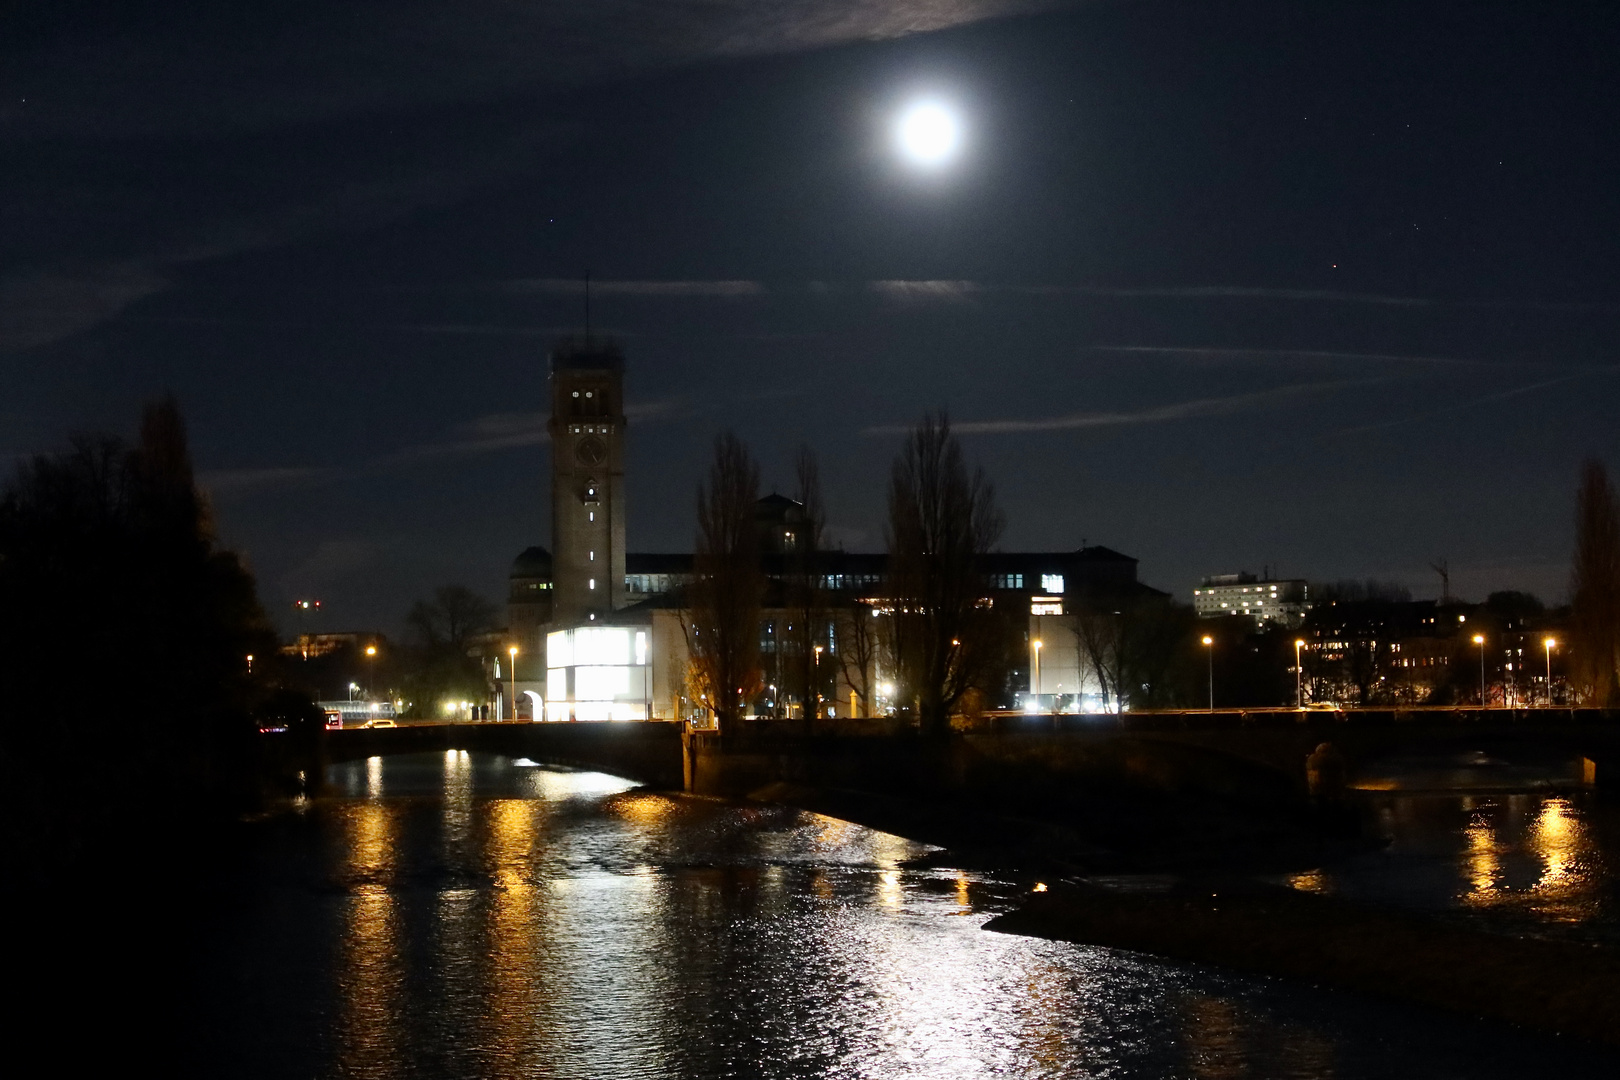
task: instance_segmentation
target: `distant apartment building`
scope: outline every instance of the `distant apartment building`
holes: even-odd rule
[[[1193,592],[1194,610],[1201,619],[1237,615],[1253,618],[1257,625],[1272,622],[1295,627],[1301,623],[1309,606],[1308,582],[1300,579],[1277,580],[1242,572],[1206,577]]]

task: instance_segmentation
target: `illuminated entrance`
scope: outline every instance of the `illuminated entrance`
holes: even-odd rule
[[[650,626],[614,626],[592,625],[548,633],[546,643],[547,669],[544,718],[548,721],[619,721],[647,719],[651,688],[649,653]]]

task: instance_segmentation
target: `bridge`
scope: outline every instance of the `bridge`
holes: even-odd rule
[[[1323,822],[1307,791],[1306,759],[1321,742],[1333,743],[1353,778],[1387,758],[1481,751],[1510,759],[1527,755],[1585,761],[1585,782],[1612,781],[1608,764],[1620,763],[1620,715],[1590,709],[1445,709],[1313,711],[1276,709],[1081,715],[1008,715],[985,717],[942,740],[926,739],[891,719],[825,721],[809,733],[797,722],[750,721],[722,734],[668,722],[429,724],[328,733],[328,755],[334,762],[395,753],[464,749],[612,773],[658,788],[715,796],[769,798],[926,840],[1003,846],[1009,834],[1038,838],[1045,848],[1083,852],[1095,841],[1115,850],[1163,849],[1168,842],[1189,852],[1234,845],[1304,844]]]

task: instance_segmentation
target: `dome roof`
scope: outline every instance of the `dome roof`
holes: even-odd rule
[[[532,546],[523,551],[513,562],[510,574],[512,578],[523,578],[528,577],[550,579],[552,575],[552,557],[544,547]]]

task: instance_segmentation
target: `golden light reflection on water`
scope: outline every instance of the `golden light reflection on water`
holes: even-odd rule
[[[810,870],[808,881],[809,890],[818,900],[827,901],[833,899],[834,894],[831,880],[826,870],[818,866]]]
[[[465,843],[468,838],[472,812],[473,779],[471,757],[466,750],[447,750],[445,754],[442,797],[444,836],[447,852]]]
[[[492,865],[495,888],[487,907],[487,940],[482,951],[488,962],[487,994],[482,1014],[486,1019],[494,1060],[513,1065],[524,1062],[532,1049],[535,1020],[545,1011],[546,988],[541,960],[547,924],[537,891],[530,879],[530,862],[537,835],[537,805],[525,799],[503,799],[487,803],[488,820],[487,857]]]
[[[342,1009],[338,1039],[339,1056],[343,1075],[393,1075],[400,1067],[397,1025],[403,997],[399,942],[399,917],[390,881],[394,867],[393,818],[384,805],[371,801],[353,804],[347,817],[348,833],[346,876],[356,883],[346,901],[337,966],[338,994]]]
[[[339,971],[336,1060],[304,1074],[359,1076],[850,1076],[873,1077],[1123,1075],[1326,1077],[1335,1075],[1339,1036],[1279,1020],[1277,1008],[1200,976],[1100,950],[981,932],[977,920],[940,917],[989,910],[1029,886],[905,861],[921,846],[833,819],[740,814],[737,808],[613,789],[589,800],[566,784],[598,784],[586,777],[544,780],[560,801],[531,796],[541,781],[513,772],[496,798],[488,794],[489,764],[435,755],[414,767],[444,789],[445,807],[396,797],[337,804],[331,818],[342,826]],[[1517,820],[1493,803],[1471,808],[1462,861],[1491,888],[1522,880],[1526,846],[1502,855],[1503,838],[1533,838],[1547,891],[1579,876],[1583,822],[1576,806],[1527,803]],[[1454,801],[1445,820],[1443,858],[1457,866],[1459,819]],[[463,842],[449,843],[457,801],[469,824]],[[382,788],[399,797],[408,785],[384,764]],[[1322,885],[1315,872],[1294,876],[1296,889]]]
[[[1319,869],[1313,869],[1289,875],[1288,884],[1296,890],[1321,894],[1327,894],[1332,890],[1327,876]]]
[[[901,884],[901,875],[899,870],[885,870],[878,873],[878,898],[883,907],[890,910],[896,910],[901,906],[904,896]]]
[[[1336,1074],[1334,1043],[1307,1028],[1276,1022],[1237,999],[1192,993],[1183,1004],[1182,1033],[1190,1074],[1198,1080],[1234,1080],[1245,1077],[1308,1077],[1314,1080],[1328,1080]]]
[[[629,822],[640,825],[652,825],[663,821],[672,815],[678,808],[676,801],[668,796],[652,793],[635,792],[614,799],[608,804],[612,810]]]
[[[1464,833],[1468,886],[1464,899],[1470,904],[1490,904],[1498,897],[1501,866],[1494,827],[1489,815],[1475,810]]]
[[[1243,1029],[1235,1003],[1227,999],[1200,994],[1189,995],[1185,1004],[1182,1030],[1191,1074],[1199,1080],[1234,1080],[1248,1075],[1245,1049],[1242,1037]]]
[[[1544,890],[1560,890],[1571,885],[1571,870],[1580,837],[1580,824],[1573,814],[1569,801],[1563,798],[1549,798],[1543,805],[1530,836],[1531,847],[1544,862],[1544,872],[1535,887]]]

